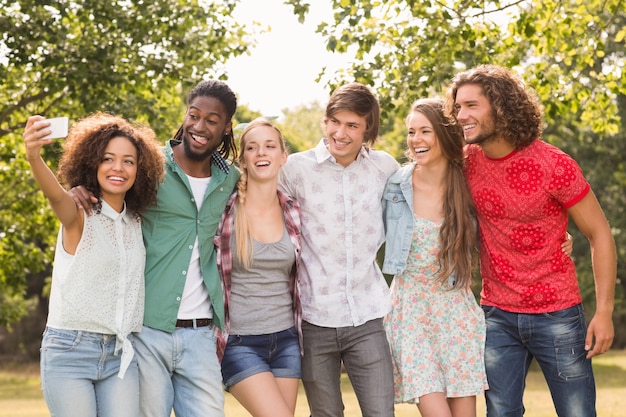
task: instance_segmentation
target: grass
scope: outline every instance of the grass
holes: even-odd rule
[[[0,417],[44,417],[49,415],[41,394],[38,364],[2,364],[0,368]],[[617,351],[613,350],[593,360],[593,365],[596,379],[597,391],[597,415],[604,417],[614,417],[623,416],[626,409],[626,351]],[[527,379],[527,386],[524,398],[527,417],[552,417],[556,416],[546,384],[541,373],[536,366],[533,365]],[[359,417],[360,413],[357,401],[349,382],[344,376],[342,387],[346,409],[344,417]],[[226,394],[226,404],[225,409],[227,417],[250,417],[231,395]],[[396,406],[396,417],[420,416],[415,405],[402,404]],[[301,389],[295,416],[304,417],[309,415],[306,399]],[[484,416],[484,399],[479,397],[477,403],[478,416]]]

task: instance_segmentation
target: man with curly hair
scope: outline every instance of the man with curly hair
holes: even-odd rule
[[[482,279],[481,305],[485,313],[487,328],[485,359],[489,387],[486,396],[487,416],[523,416],[523,395],[526,377],[532,358],[536,359],[546,378],[558,416],[595,416],[595,385],[590,358],[608,351],[614,338],[612,316],[616,275],[616,258],[615,243],[603,211],[577,163],[561,150],[541,140],[543,119],[542,108],[535,94],[509,69],[494,65],[483,65],[455,76],[447,94],[446,111],[462,126],[466,143],[466,176],[476,206],[480,232],[481,271]],[[596,291],[596,312],[587,327],[574,262],[560,250],[567,228],[569,215],[590,242]]]

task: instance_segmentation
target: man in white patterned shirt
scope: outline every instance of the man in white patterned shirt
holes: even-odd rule
[[[389,153],[370,149],[379,135],[379,102],[369,88],[359,83],[351,83],[338,88],[331,96],[324,115],[325,136],[315,148],[291,155],[281,173],[280,188],[300,202],[302,213],[302,250],[299,277],[303,317],[304,354],[302,365],[302,378],[312,417],[343,416],[340,380],[342,361],[352,383],[364,417],[390,417],[394,415],[392,362],[382,319],[391,310],[388,286],[376,262],[376,254],[384,240],[381,199],[387,179],[400,167]]]

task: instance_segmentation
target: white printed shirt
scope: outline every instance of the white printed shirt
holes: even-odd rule
[[[384,317],[390,310],[389,288],[376,262],[377,252],[384,240],[384,231],[381,200],[387,179],[400,167],[394,158],[385,152],[362,148],[356,160],[344,169],[327,150],[325,138],[315,148],[291,155],[281,172],[279,188],[297,199],[301,206],[302,228],[302,250],[299,274],[303,320],[318,326],[335,328],[361,325],[370,320]]]

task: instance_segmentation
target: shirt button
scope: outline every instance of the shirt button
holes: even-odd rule
[[[193,249],[193,245],[189,245],[188,249],[189,248],[191,251]]]
[[[397,202],[398,201],[398,197],[396,196],[394,196],[392,200],[393,202]]]
[[[177,297],[176,300],[176,301],[180,301],[181,299],[181,297]]]
[[[186,272],[188,271],[184,271],[183,270],[182,275],[186,275]]]

